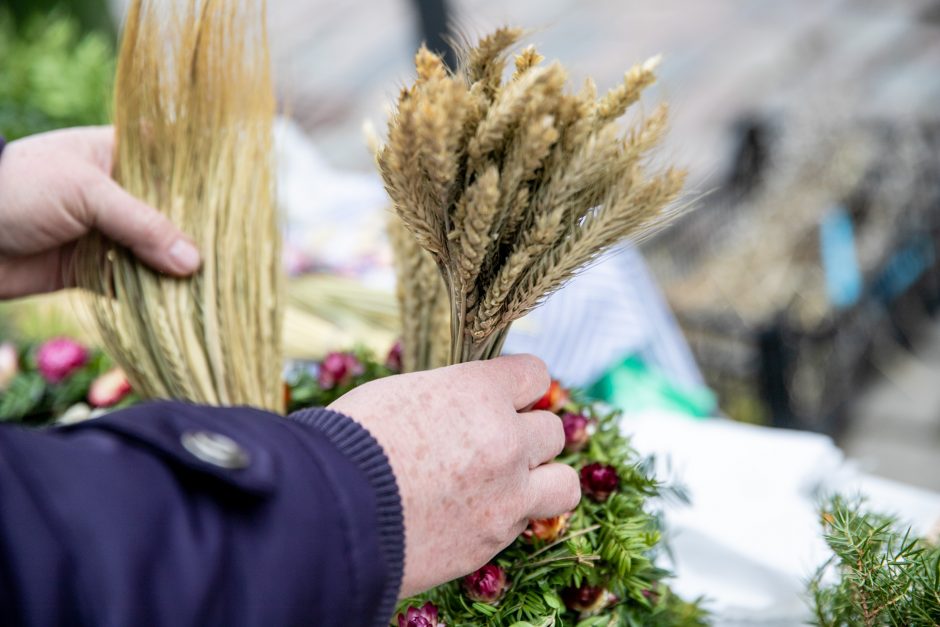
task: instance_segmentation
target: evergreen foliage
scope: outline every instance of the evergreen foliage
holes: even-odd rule
[[[830,499],[823,509],[821,518],[826,541],[833,554],[810,581],[809,586],[814,612],[814,624],[824,627],[864,627],[887,626],[923,627],[940,625],[940,547],[913,536],[910,529],[904,530],[895,517],[866,510],[861,502],[836,496]]]

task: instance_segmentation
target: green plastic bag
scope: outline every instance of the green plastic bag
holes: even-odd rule
[[[661,373],[651,368],[638,356],[630,356],[604,373],[604,375],[587,390],[590,396],[604,401],[626,413],[633,413],[656,410],[682,414],[694,418],[703,419],[715,415],[717,404],[716,395],[705,386],[695,387],[681,386],[674,383]]]

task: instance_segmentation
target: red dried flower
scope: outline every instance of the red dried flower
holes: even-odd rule
[[[615,468],[612,466],[595,462],[587,465],[582,468],[580,472],[580,479],[583,492],[596,501],[601,502],[606,501],[609,497],[619,486],[619,477]]]
[[[494,564],[488,564],[463,578],[462,584],[467,597],[474,601],[495,605],[502,598],[509,586],[505,572],[502,568]]]
[[[115,368],[101,375],[92,382],[88,394],[88,400],[91,405],[95,407],[110,407],[118,403],[131,392],[131,386],[124,373],[121,369]]]
[[[567,588],[561,591],[561,597],[568,609],[584,614],[592,614],[597,613],[606,608],[617,601],[617,597],[612,594],[602,586],[592,586],[585,583],[579,588]]]
[[[58,383],[67,378],[87,363],[89,355],[87,349],[77,342],[69,338],[56,338],[47,341],[40,346],[36,356],[38,368],[45,379],[51,383]]]
[[[566,413],[561,417],[565,436],[565,443],[564,452],[568,453],[572,453],[580,451],[586,446],[590,438],[588,428],[591,422],[589,418],[580,414]]]
[[[403,367],[402,356],[402,345],[400,340],[398,340],[392,346],[386,358],[386,362],[385,364],[388,369],[394,372],[398,373],[402,372]]]
[[[533,406],[533,410],[547,410],[558,413],[567,403],[570,397],[569,392],[563,388],[557,380],[552,380],[549,388],[543,397],[536,402]]]
[[[330,352],[320,364],[318,374],[318,382],[321,388],[327,389],[348,384],[356,376],[363,374],[364,366],[355,355],[345,352]]]
[[[282,394],[283,404],[284,408],[289,408],[291,403],[292,397],[292,391],[290,386],[286,381],[282,385]]]
[[[427,602],[421,608],[409,607],[404,613],[400,613],[397,618],[398,627],[445,627],[445,624],[438,619],[438,609],[432,602]]]

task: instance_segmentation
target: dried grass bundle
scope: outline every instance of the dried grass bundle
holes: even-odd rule
[[[249,404],[275,410],[282,410],[280,294],[282,290],[279,235],[276,218],[271,135],[275,106],[268,54],[263,0],[133,0],[126,20],[115,85],[116,179],[132,193],[159,208],[196,241],[205,259],[199,274],[185,281],[155,274],[114,243],[97,237],[85,240],[77,275],[81,286],[106,296],[91,299],[91,307],[109,353],[125,370],[135,389],[145,397],[178,398],[209,404]]]
[[[408,339],[402,343],[402,365],[404,371],[409,372],[443,366],[450,364],[451,338],[451,327],[449,301],[439,270],[431,255],[421,248],[399,219],[392,217],[389,226],[389,233],[393,249],[397,282],[397,296],[400,312],[411,314],[401,319],[403,337]]]
[[[427,358],[431,324],[428,312],[446,290],[449,299],[451,334],[449,364],[498,355],[510,323],[527,313],[592,261],[626,237],[639,238],[661,224],[670,213],[665,210],[680,192],[686,175],[678,169],[652,167],[649,157],[667,129],[667,107],[663,105],[625,134],[617,121],[655,80],[656,58],[628,70],[623,82],[598,100],[591,81],[576,95],[565,90],[567,76],[560,64],[541,65],[543,58],[530,46],[516,56],[514,74],[503,83],[508,49],[520,39],[522,31],[503,27],[464,53],[462,66],[456,74],[448,71],[439,57],[422,47],[416,55],[417,81],[402,91],[389,124],[387,141],[375,155],[396,214],[411,236],[399,233],[392,238],[398,262],[406,360],[408,369],[423,369],[433,365]],[[431,285],[424,276],[435,266],[443,280]]]

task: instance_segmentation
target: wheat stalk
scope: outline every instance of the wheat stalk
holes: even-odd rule
[[[195,240],[203,254],[203,266],[197,276],[182,280],[159,275],[138,262],[127,250],[98,236],[82,241],[77,274],[81,286],[105,296],[91,297],[90,307],[110,355],[126,371],[136,391],[145,397],[179,398],[208,404],[247,404],[282,411],[281,302],[280,238],[276,218],[271,134],[275,109],[262,0],[189,0],[185,2],[133,0],[125,23],[115,85],[114,123],[116,136],[115,177],[128,191],[160,209]]]
[[[450,310],[450,363],[496,356],[509,326],[582,269],[626,238],[638,238],[660,226],[670,215],[668,208],[681,191],[685,174],[676,168],[654,168],[649,158],[667,128],[668,109],[663,105],[624,133],[618,120],[655,80],[658,57],[629,69],[622,82],[599,99],[590,79],[578,94],[565,91],[566,73],[559,63],[541,66],[542,58],[531,45],[516,55],[512,78],[503,83],[508,48],[519,41],[521,30],[501,28],[464,52],[460,70],[453,76],[436,56],[422,48],[416,58],[418,80],[404,91],[390,120],[387,143],[376,151],[377,163],[402,225],[393,239],[399,270],[399,292],[405,331],[406,368],[428,367],[441,339],[429,332],[435,315],[428,295],[447,293]],[[437,282],[430,282],[428,269],[438,270]]]
[[[545,58],[537,52],[534,46],[531,45],[522,50],[516,57],[514,62],[515,66],[515,71],[512,77],[513,81],[518,80],[520,76],[530,69],[540,64]]]
[[[523,30],[516,28],[502,27],[497,29],[492,33],[480,39],[476,46],[470,46],[461,55],[464,60],[462,67],[462,72],[468,84],[480,84],[487,96],[492,96],[499,90],[506,61],[505,57],[508,49],[516,43],[523,35]]]

